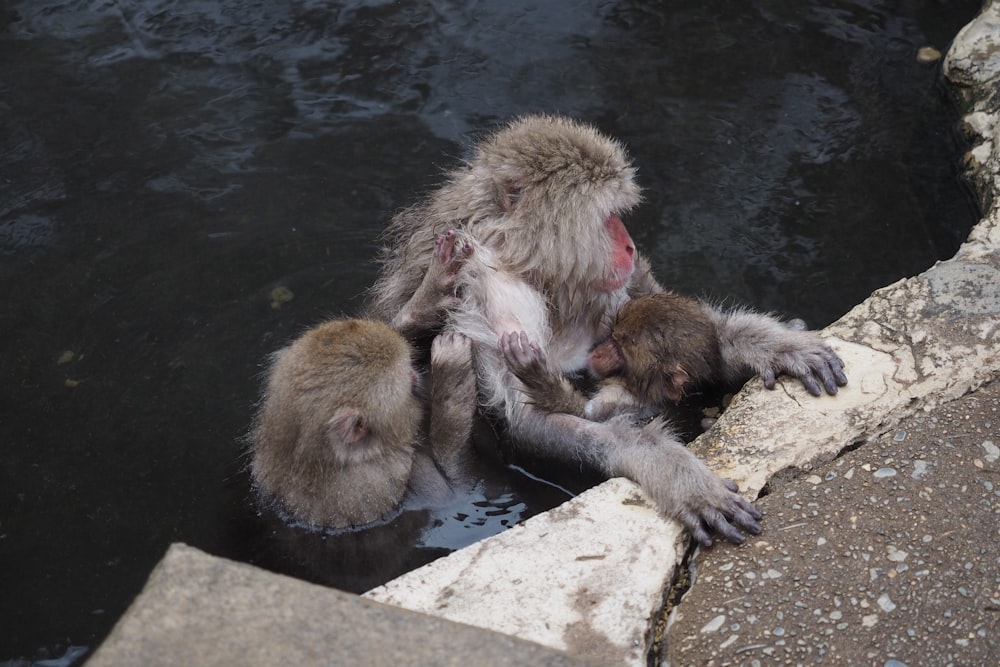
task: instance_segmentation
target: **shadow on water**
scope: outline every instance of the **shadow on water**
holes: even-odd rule
[[[915,63],[916,49],[929,43],[943,50],[980,2],[827,2],[729,1],[669,8],[644,2],[457,3],[344,2],[11,0],[0,8],[0,315],[0,443],[0,657],[60,655],[67,645],[94,647],[110,629],[171,541],[185,541],[208,552],[352,589],[362,588],[545,509],[568,494],[501,465],[464,506],[409,518],[360,546],[295,530],[257,514],[251,502],[239,440],[250,422],[265,356],[323,317],[355,312],[376,274],[374,243],[392,213],[432,185],[475,133],[519,112],[560,112],[593,122],[630,145],[647,200],[627,223],[663,282],[685,291],[744,302],[826,325],[876,288],[952,254],[977,215],[956,177],[955,117],[941,95],[939,70]],[[291,301],[272,297],[278,287],[290,290]]]

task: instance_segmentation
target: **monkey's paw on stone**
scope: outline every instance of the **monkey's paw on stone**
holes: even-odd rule
[[[692,538],[704,547],[710,547],[713,543],[711,533],[715,532],[734,544],[742,544],[746,538],[746,534],[758,535],[763,531],[759,521],[763,514],[751,503],[738,494],[738,486],[730,480],[721,480],[730,493],[727,499],[710,504],[692,503],[677,515],[678,520],[691,532]]]
[[[646,461],[631,470],[634,480],[642,486],[664,513],[680,522],[690,533],[693,539],[706,548],[713,544],[713,532],[736,544],[743,544],[747,534],[756,535],[763,531],[759,521],[763,515],[755,506],[737,493],[739,487],[734,482],[719,477],[682,444],[670,439],[662,439],[654,447],[646,451]],[[662,430],[662,423],[657,419],[642,429],[647,434],[653,434],[655,430]]]
[[[783,373],[799,379],[807,391],[814,396],[821,396],[824,389],[828,395],[837,395],[838,387],[847,386],[848,380],[844,372],[845,364],[831,347],[823,343],[819,343],[776,355],[770,366],[759,372],[766,389],[774,389],[776,385],[776,375]]]

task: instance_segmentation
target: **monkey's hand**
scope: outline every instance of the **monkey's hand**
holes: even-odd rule
[[[835,395],[840,387],[848,383],[844,370],[845,365],[836,352],[813,332],[789,329],[788,333],[793,335],[782,349],[776,350],[769,363],[758,371],[766,388],[774,389],[776,385],[776,374],[783,373],[798,378],[809,393],[815,396],[820,396],[824,389],[830,395]]]
[[[668,431],[658,418],[642,429],[646,440],[660,440],[645,443],[643,457],[630,456],[620,461],[628,475],[647,491],[665,514],[677,520],[689,530],[694,540],[707,547],[713,544],[713,534],[718,534],[734,544],[744,543],[747,534],[758,534],[762,532],[760,522],[762,513],[737,493],[739,487],[731,481],[720,478]]]
[[[431,345],[431,370],[432,398],[436,403],[446,401],[456,393],[475,393],[476,390],[472,356],[472,344],[469,338],[457,331],[446,331],[435,337]]]
[[[525,332],[505,332],[500,337],[498,347],[509,369],[521,382],[531,404],[543,412],[562,413],[584,416],[587,400],[566,378],[548,370],[546,354],[537,343],[531,341]]]
[[[420,285],[414,294],[393,319],[392,326],[408,337],[413,337],[434,329],[442,325],[442,316],[445,311],[456,306],[460,301],[456,293],[457,275],[473,252],[473,246],[469,240],[459,241],[459,234],[453,229],[445,233],[437,236],[431,261]]]
[[[723,312],[708,304],[701,305],[715,325],[725,374],[731,379],[743,376],[746,371],[759,374],[767,388],[774,389],[777,374],[785,373],[799,379],[808,392],[818,397],[824,391],[835,396],[839,387],[848,384],[843,362],[832,348],[814,331],[801,330],[804,323],[796,322],[785,324],[770,316],[743,309]]]
[[[543,350],[523,332],[506,332],[501,335],[499,342],[499,348],[508,367],[518,378],[527,383],[537,383],[538,379],[549,374],[547,367],[547,358]]]
[[[457,275],[473,252],[473,246],[468,239],[460,240],[459,233],[452,229],[445,233],[437,236],[435,240],[435,246],[430,266],[423,282],[429,292],[444,297],[454,296]],[[448,300],[444,307],[452,305],[452,301]]]

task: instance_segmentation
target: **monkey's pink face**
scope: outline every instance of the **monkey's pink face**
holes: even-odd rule
[[[635,246],[623,222],[617,214],[611,213],[604,222],[605,228],[611,239],[611,251],[609,275],[601,287],[603,291],[610,292],[621,288],[627,283],[634,270],[634,264]]]

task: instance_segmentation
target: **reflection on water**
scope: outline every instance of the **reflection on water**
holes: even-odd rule
[[[827,324],[880,285],[917,272],[953,252],[976,216],[952,169],[958,154],[935,68],[916,64],[916,49],[929,43],[942,49],[980,3],[915,1],[896,9],[877,1],[660,3],[644,2],[344,2],[12,0],[0,7],[0,274],[5,298],[0,313],[0,440],[4,443],[0,480],[0,657],[31,655],[39,647],[94,645],[105,635],[171,541],[184,541],[216,554],[335,584],[372,549],[293,530],[257,514],[249,495],[240,439],[250,421],[264,357],[320,318],[355,312],[375,276],[374,241],[391,214],[431,186],[472,135],[520,112],[560,112],[595,123],[630,146],[647,201],[626,223],[665,283],[690,292],[730,298]],[[489,490],[443,515],[417,514],[382,541],[398,561],[365,576],[365,585],[538,512],[567,494],[499,465]]]

